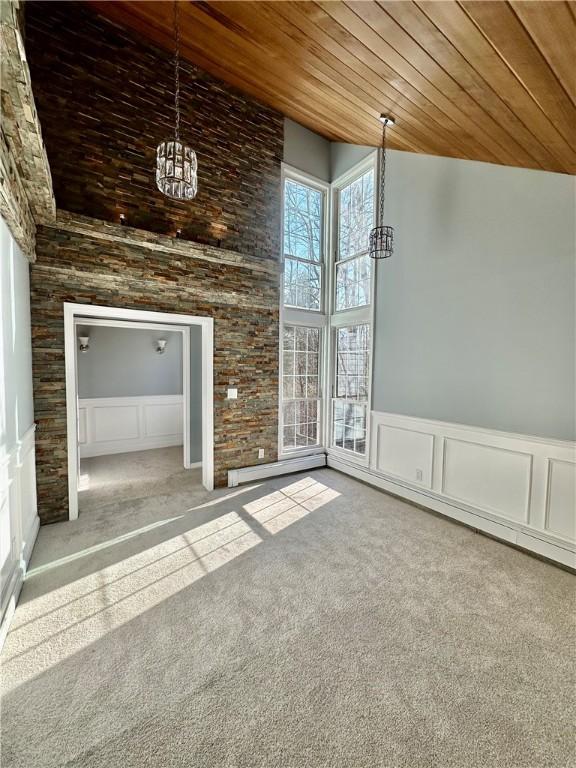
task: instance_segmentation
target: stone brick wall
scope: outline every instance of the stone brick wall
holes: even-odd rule
[[[37,229],[37,259],[31,269],[32,328],[35,411],[37,422],[37,466],[39,514],[43,523],[67,519],[67,462],[63,302],[72,302],[212,316],[214,320],[214,431],[215,483],[226,485],[228,469],[258,463],[257,447],[265,448],[265,462],[277,459],[278,383],[278,274],[272,263],[265,269],[248,259],[233,260],[235,255],[209,248],[200,249],[159,235],[155,240],[155,248],[125,227],[107,226],[104,238],[98,222],[75,221],[74,217],[61,216],[57,225]],[[226,388],[237,385],[241,398],[235,402],[226,400]],[[221,253],[222,261],[212,260]]]
[[[265,462],[277,459],[280,172],[283,148],[283,119],[279,114],[247,98],[184,61],[182,74],[183,136],[196,148],[199,164],[199,192],[196,200],[181,204],[163,197],[156,189],[154,175],[155,147],[173,131],[171,56],[97,16],[86,3],[29,2],[26,11],[26,39],[35,97],[52,173],[58,213],[57,223],[37,229],[36,262],[31,269],[31,292],[35,413],[37,421],[37,471],[39,514],[43,523],[67,518],[67,470],[63,302],[73,302],[212,316],[215,321],[214,395],[215,483],[225,485],[227,469],[258,463],[256,448],[265,448]],[[237,386],[241,397],[236,401],[225,401],[226,387]],[[118,226],[120,212],[125,214],[129,227]],[[176,229],[182,229],[182,238],[174,239]]]
[[[57,207],[117,223],[122,212],[131,226],[173,236],[181,228],[183,238],[224,247],[264,258],[276,258],[279,251],[279,184],[283,145],[283,120],[280,114],[248,98],[183,59],[181,77],[181,135],[197,152],[199,189],[195,200],[180,204],[161,195],[155,184],[155,153],[158,143],[174,134],[174,76],[172,55],[111,23],[94,12],[86,2],[26,2],[26,43],[34,93],[52,172]]]

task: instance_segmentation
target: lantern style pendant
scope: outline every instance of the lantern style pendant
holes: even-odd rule
[[[179,75],[180,63],[179,47],[180,43],[179,26],[179,11],[178,0],[174,1],[174,22],[175,56],[174,62],[175,76],[175,111],[176,115],[174,139],[169,139],[159,144],[157,148],[156,171],[156,183],[159,190],[165,195],[173,199],[182,200],[194,199],[197,192],[197,159],[194,150],[180,140],[180,79]]]
[[[379,198],[379,208],[378,225],[372,229],[370,233],[369,250],[370,257],[374,259],[381,259],[388,258],[392,255],[393,251],[394,232],[393,227],[384,225],[385,174],[386,166],[386,130],[387,126],[395,124],[395,119],[383,114],[379,117],[383,125],[382,145],[380,151]]]

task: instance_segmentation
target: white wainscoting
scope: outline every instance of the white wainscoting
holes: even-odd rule
[[[0,551],[1,573],[1,603],[0,649],[4,640],[15,608],[39,527],[36,498],[35,448],[35,424],[25,434],[10,453],[0,458]]]
[[[79,399],[78,437],[81,458],[181,445],[183,444],[183,398],[180,394],[172,396],[155,396]]]
[[[387,413],[371,412],[370,465],[362,467],[339,454],[329,452],[328,464],[394,493],[453,517],[476,528],[576,568],[576,443],[521,435]]]

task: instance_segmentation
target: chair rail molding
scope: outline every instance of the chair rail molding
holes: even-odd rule
[[[389,413],[371,412],[370,466],[364,468],[356,467],[341,456],[328,451],[328,465],[358,477],[383,489],[459,520],[473,527],[574,568],[576,564],[576,443]]]

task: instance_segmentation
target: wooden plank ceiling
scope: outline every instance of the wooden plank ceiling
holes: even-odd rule
[[[322,2],[219,1],[215,2],[180,2],[182,54],[205,70],[331,140],[377,146],[382,128],[376,118],[382,111],[394,115],[398,125],[388,132],[389,146],[403,150],[576,174],[576,2],[537,2],[488,0],[429,2],[355,0]],[[90,5],[105,16],[168,49],[173,49],[172,2],[96,1]]]

